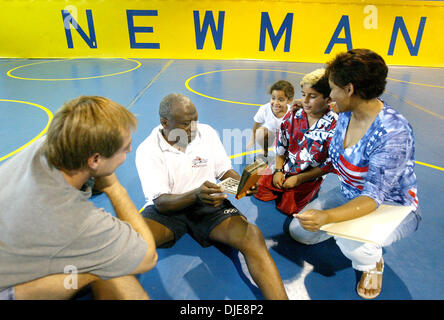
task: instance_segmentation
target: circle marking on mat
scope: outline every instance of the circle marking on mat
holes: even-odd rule
[[[0,99],[0,102],[9,102],[25,104],[33,106],[45,111],[48,117],[48,121],[44,129],[36,136],[31,140],[15,150],[2,157],[0,157],[0,162],[8,158],[17,153],[21,150],[25,148],[41,137],[45,134],[53,117],[53,116],[52,112],[48,109],[40,105],[30,102],[15,100],[4,99]]]
[[[403,83],[415,85],[420,86],[422,86],[434,88],[444,88],[444,86],[439,85],[435,85],[423,83],[409,82],[410,81],[401,80],[393,78],[387,77],[386,79],[391,81]]]
[[[21,80],[44,81],[64,81],[83,80],[94,79],[108,77],[128,73],[137,69],[141,66],[140,62],[136,60],[127,58],[121,58],[128,61],[135,62],[137,65],[133,68],[123,71],[110,74],[101,75],[97,76],[86,77],[72,78],[54,78],[50,79],[40,78],[29,78],[16,76],[11,73],[16,70],[34,65],[49,63],[53,63],[63,61],[71,61],[76,59],[50,61],[36,62],[20,66],[12,69],[7,72],[7,74],[9,77]]]
[[[248,105],[255,106],[261,106],[262,104],[249,103],[245,102],[234,101],[230,100],[222,99],[215,97],[209,96],[199,92],[191,88],[190,84],[190,81],[198,77],[206,75],[220,72],[241,71],[260,71],[281,72],[290,73],[294,74],[305,75],[305,73],[296,72],[284,70],[266,69],[225,69],[223,70],[219,70],[211,71],[199,74],[198,74],[187,79],[185,83],[186,88],[190,91],[198,95],[214,100],[231,103],[236,104]]]

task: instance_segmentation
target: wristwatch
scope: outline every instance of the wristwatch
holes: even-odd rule
[[[283,169],[275,169],[273,173],[273,175],[277,172],[283,172]]]

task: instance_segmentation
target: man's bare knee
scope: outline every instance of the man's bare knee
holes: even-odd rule
[[[56,274],[47,276],[21,284],[15,286],[15,296],[17,300],[64,300],[72,298],[79,290],[94,281],[100,278],[91,274],[81,274],[71,273],[69,274]]]
[[[264,238],[262,233],[260,229],[255,225],[249,223],[247,229],[247,231],[243,239],[240,239],[239,245],[239,249],[243,254],[251,252],[257,252],[266,249]]]
[[[148,300],[149,296],[143,288],[138,280],[133,276],[125,276],[106,280],[100,280],[92,282],[92,287],[94,299],[101,300]]]

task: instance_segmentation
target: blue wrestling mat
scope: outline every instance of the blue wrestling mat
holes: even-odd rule
[[[277,80],[284,79],[293,83],[296,89],[296,97],[300,97],[299,82],[303,75],[323,65],[320,64],[244,61],[104,59],[34,60],[18,59],[0,59],[0,164],[45,133],[48,124],[56,110],[66,101],[81,95],[96,95],[105,96],[125,106],[138,116],[139,122],[138,130],[133,137],[133,151],[159,123],[158,104],[164,96],[173,92],[185,94],[194,102],[199,113],[199,121],[210,125],[218,131],[235,169],[239,172],[251,161],[253,154],[245,154],[246,137],[241,144],[224,138],[236,130],[242,133],[253,126],[253,117],[259,105],[269,102],[267,90]],[[444,202],[442,182],[444,178],[444,110],[442,106],[444,91],[444,68],[390,67],[387,89],[382,98],[399,111],[410,121],[415,133],[419,200],[422,210],[423,220],[416,234],[384,249],[385,268],[382,293],[377,299],[383,300],[402,299],[444,299],[444,279],[441,273],[444,268],[444,216],[442,212]],[[262,230],[268,247],[281,275],[290,298],[302,300],[348,299],[360,300],[355,291],[356,276],[349,260],[343,256],[333,239],[314,246],[299,245],[285,234],[282,227],[286,217],[275,209],[274,203],[267,203],[248,197],[237,200],[230,196],[230,200],[239,208],[248,219]],[[236,251],[223,246],[202,248],[186,234],[172,249],[158,249],[159,258],[157,267],[138,278],[152,299],[159,300],[247,300],[264,299],[249,275],[243,257]],[[116,173],[138,208],[144,206],[144,198],[134,161],[134,150]],[[106,195],[91,198],[95,204],[113,212]],[[335,176],[328,176],[328,184],[337,184]]]

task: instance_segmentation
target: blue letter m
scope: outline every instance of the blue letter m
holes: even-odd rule
[[[202,25],[202,29],[200,29],[200,20],[199,11],[193,11],[194,15],[194,20],[196,41],[196,45],[197,49],[201,50],[203,48],[206,37],[207,31],[210,26],[212,32],[215,46],[216,50],[221,50],[222,44],[223,33],[224,25],[224,21],[225,11],[219,11],[218,25],[217,29],[216,27],[212,11],[206,11],[205,13],[204,20]]]
[[[399,29],[400,30],[404,38],[409,51],[411,56],[417,56],[419,49],[426,21],[426,17],[421,17],[420,23],[415,41],[415,45],[413,45],[410,37],[404,22],[403,18],[399,16],[396,16],[394,26],[391,39],[389,48],[388,55],[393,55],[394,50]]]
[[[265,36],[267,31],[268,33],[274,50],[275,50],[282,37],[284,32],[287,31],[285,39],[284,52],[289,52],[290,48],[292,28],[293,18],[293,13],[288,13],[285,18],[277,34],[275,34],[270,19],[268,12],[262,12],[261,15],[260,41],[259,47],[259,51],[265,51]]]
[[[64,25],[65,32],[67,40],[68,48],[73,48],[73,43],[71,31],[71,25],[77,30],[80,35],[90,48],[97,48],[97,45],[95,33],[93,21],[92,14],[91,10],[86,10],[86,13],[90,35],[90,37],[88,37],[81,27],[80,28],[76,20],[73,18],[68,10],[61,10],[62,14]]]

